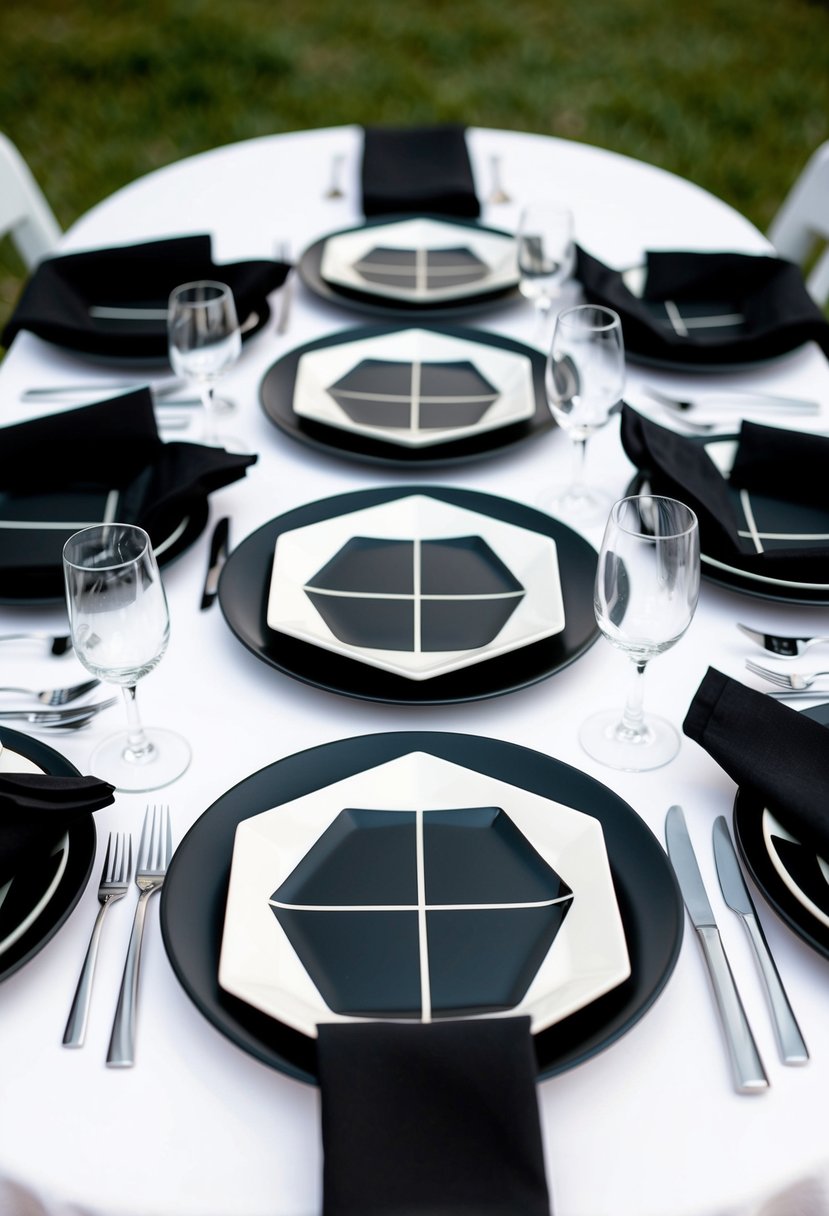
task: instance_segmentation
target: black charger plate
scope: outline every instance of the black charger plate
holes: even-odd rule
[[[293,408],[296,377],[300,358],[309,352],[398,332],[401,327],[367,326],[352,329],[308,343],[289,352],[268,369],[260,385],[260,400],[265,413],[276,426],[297,441],[340,457],[373,463],[421,468],[473,460],[480,457],[493,455],[545,432],[553,426],[553,420],[546,402],[545,383],[545,357],[536,350],[509,338],[470,329],[420,325],[443,335],[523,355],[531,361],[536,406],[532,416],[523,420],[423,447],[409,447],[374,436],[364,435],[298,415]]]
[[[441,704],[482,699],[511,692],[549,677],[581,656],[599,636],[592,602],[597,556],[590,543],[562,522],[520,503],[479,492],[432,486],[403,486],[353,492],[299,507],[263,525],[232,551],[223,569],[219,585],[219,602],[228,625],[239,640],[261,661],[309,685],[356,698],[399,704]],[[274,547],[281,533],[414,494],[423,494],[553,538],[556,542],[565,612],[565,628],[556,635],[458,670],[423,680],[415,680],[377,668],[268,628],[266,616]]]
[[[0,981],[7,978],[28,962],[50,941],[67,919],[79,900],[89,880],[96,851],[96,830],[92,813],[70,828],[67,865],[51,899],[29,929],[6,951],[0,955]],[[50,747],[21,733],[0,726],[0,740],[4,747],[25,757],[50,775],[71,776],[80,775],[76,767]],[[43,864],[48,867],[48,857]]]
[[[443,304],[428,301],[419,304],[389,296],[385,297],[332,283],[323,278],[321,270],[325,247],[328,240],[341,235],[374,227],[386,227],[390,224],[412,219],[431,219],[444,225],[459,229],[460,235],[466,229],[488,232],[509,239],[512,234],[473,222],[440,216],[418,215],[404,217],[396,216],[373,219],[357,226],[328,234],[308,247],[298,259],[297,270],[302,281],[309,290],[322,299],[354,311],[409,321],[433,318],[456,318],[495,307],[501,304],[521,299],[517,281],[513,284],[488,291],[474,291],[463,297]]]
[[[547,1078],[578,1065],[612,1044],[641,1019],[667,984],[677,959],[684,927],[684,908],[664,850],[641,818],[615,793],[584,773],[542,753],[491,738],[436,732],[408,732],[365,736],[332,742],[288,757],[252,774],[222,796],[200,816],[176,850],[162,891],[161,924],[164,943],[177,978],[200,1012],[229,1040],[265,1064],[304,1082],[317,1082],[315,1041],[220,989],[217,974],[235,829],[242,820],[413,751],[426,752],[593,815],[602,825],[631,962],[631,977],[613,990],[534,1037],[540,1079]]]

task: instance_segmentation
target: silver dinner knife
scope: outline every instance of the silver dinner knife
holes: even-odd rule
[[[218,521],[214,529],[211,539],[208,564],[200,605],[200,609],[204,611],[212,605],[216,598],[220,573],[227,558],[229,549],[229,517],[222,517]]]
[[[736,1088],[741,1093],[763,1092],[769,1083],[740,999],[707,895],[688,833],[682,808],[675,805],[667,812],[665,828],[668,853],[688,911],[698,935],[709,972],[726,1039]]]
[[[767,943],[752,900],[741,871],[725,818],[721,816],[715,820],[713,831],[713,843],[716,868],[723,895],[727,904],[742,920],[753,946],[766,987],[781,1058],[785,1064],[796,1065],[805,1064],[810,1057]]]

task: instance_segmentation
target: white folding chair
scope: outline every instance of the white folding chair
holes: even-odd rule
[[[29,270],[43,258],[53,252],[61,234],[61,229],[45,197],[24,160],[12,142],[0,132],[0,237],[9,235]]]
[[[817,248],[824,246],[813,265],[809,266],[806,283],[810,293],[819,305],[824,306],[829,298],[829,183],[829,140],[816,150],[788,194],[769,227],[768,236],[779,255],[804,266],[813,257]]]

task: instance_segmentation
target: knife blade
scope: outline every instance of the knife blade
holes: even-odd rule
[[[719,881],[726,904],[741,918],[753,946],[761,974],[765,983],[781,1058],[785,1064],[796,1065],[805,1064],[809,1059],[809,1053],[791,1007],[743,876],[725,818],[721,815],[714,821],[713,842],[715,861]]]
[[[665,830],[668,854],[688,911],[697,933],[709,973],[726,1040],[736,1088],[740,1093],[759,1093],[768,1088],[769,1082],[761,1060],[726,956],[688,832],[682,808],[674,805],[667,812]]]
[[[229,553],[229,517],[222,517],[217,522],[213,531],[210,544],[208,563],[200,605],[202,611],[208,609],[216,599],[220,573]]]

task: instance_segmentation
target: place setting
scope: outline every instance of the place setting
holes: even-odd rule
[[[293,678],[347,696],[406,704],[437,704],[495,696],[545,679],[582,655],[598,636],[591,602],[597,554],[589,542],[563,522],[517,502],[474,491],[421,485],[358,491],[298,507],[260,527],[232,549],[219,580],[219,603],[227,624],[240,642],[264,663]]]
[[[545,433],[553,424],[545,395],[543,355],[520,342],[484,331],[433,325],[405,328],[358,326],[293,348],[268,369],[259,386],[260,401],[268,418],[282,431],[302,443],[339,457],[405,467],[426,467],[492,456]]]

